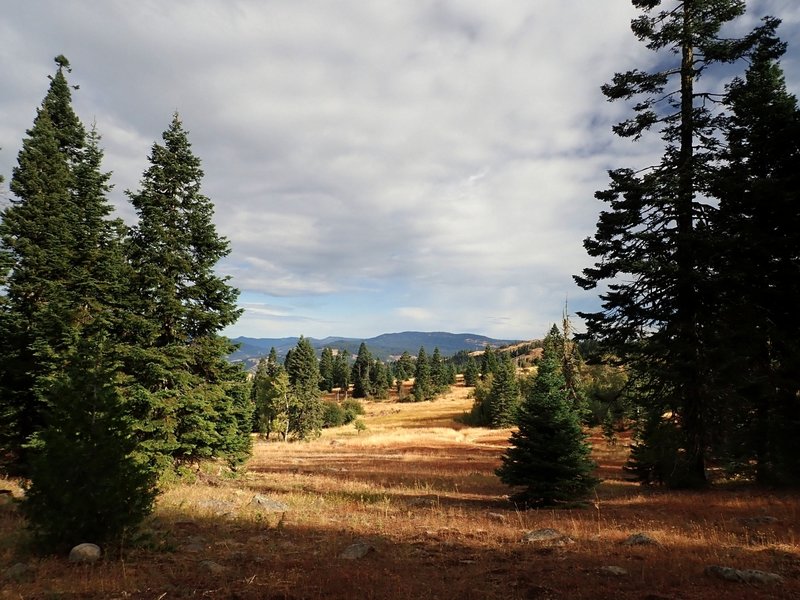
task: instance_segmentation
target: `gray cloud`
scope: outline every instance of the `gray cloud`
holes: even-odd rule
[[[635,13],[628,2],[425,0],[411,2],[326,0],[88,2],[15,2],[0,27],[4,42],[0,57],[7,67],[0,134],[0,168],[9,176],[19,144],[46,89],[52,56],[63,52],[73,62],[76,109],[86,122],[96,119],[106,151],[106,167],[115,171],[113,200],[127,221],[135,219],[122,191],[137,188],[151,146],[168,123],[172,111],[179,110],[206,171],[205,192],[216,203],[218,230],[231,239],[233,251],[220,267],[242,291],[246,315],[232,333],[252,335],[366,335],[409,328],[469,330],[505,337],[539,337],[560,314],[567,295],[574,306],[594,301],[572,284],[571,276],[589,263],[580,242],[593,232],[600,205],[592,195],[607,184],[606,169],[647,163],[660,153],[657,139],[634,144],[613,139],[609,126],[624,116],[626,107],[605,103],[598,89],[615,71],[647,66],[652,58],[630,33],[628,23]],[[800,11],[775,0],[754,3],[782,14],[790,41],[800,30]],[[785,62],[792,82],[799,68],[793,56]]]

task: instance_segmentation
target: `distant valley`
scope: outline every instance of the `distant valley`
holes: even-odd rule
[[[356,354],[362,341],[366,344],[373,356],[385,361],[397,358],[406,350],[415,357],[422,346],[430,355],[437,346],[443,356],[450,356],[462,350],[470,351],[481,350],[488,345],[494,348],[516,343],[520,340],[502,340],[471,333],[425,332],[408,332],[382,334],[372,338],[330,337],[322,339],[308,338],[314,348],[319,352],[326,347],[345,350],[352,354]],[[239,345],[239,349],[228,357],[233,362],[244,362],[249,368],[274,347],[281,358],[285,356],[287,351],[297,345],[298,337],[276,338],[262,338],[238,337],[231,340]]]

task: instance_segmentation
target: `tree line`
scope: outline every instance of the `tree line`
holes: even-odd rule
[[[109,198],[111,174],[102,170],[101,138],[95,127],[86,128],[72,109],[68,59],[59,56],[46,94],[26,135],[10,180],[11,199],[0,218],[0,466],[3,471],[26,478],[29,483],[22,507],[37,541],[52,549],[87,540],[117,540],[151,510],[161,474],[191,462],[214,457],[237,464],[249,456],[252,410],[244,371],[225,360],[234,346],[218,332],[238,319],[237,291],[213,271],[217,262],[231,251],[228,241],[213,227],[213,203],[201,191],[203,172],[177,112],[152,150],[137,190],[125,192],[139,219],[132,227],[113,217]]]
[[[347,350],[324,347],[318,360],[308,339],[301,336],[296,346],[288,351],[282,364],[275,348],[259,361],[253,378],[250,397],[254,407],[253,431],[269,438],[273,433],[285,440],[292,438],[303,440],[317,437],[324,427],[353,423],[364,410],[358,399],[383,400],[389,398],[389,391],[394,387],[400,401],[417,401],[431,400],[448,390],[456,381],[456,368],[436,347],[429,359],[423,346],[415,359],[406,351],[396,360],[387,364],[372,355],[365,342],[361,343],[352,365]],[[335,389],[337,393],[337,400],[323,400],[322,392],[332,393]],[[409,392],[403,384],[412,378],[414,382]]]

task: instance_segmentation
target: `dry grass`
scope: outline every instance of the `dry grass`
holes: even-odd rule
[[[312,444],[259,442],[245,472],[232,479],[222,469],[166,491],[148,525],[149,543],[125,549],[124,558],[108,559],[93,567],[71,565],[62,557],[32,559],[24,554],[22,523],[13,506],[0,506],[0,570],[22,559],[37,568],[32,581],[4,582],[0,598],[378,598],[506,598],[681,598],[800,598],[800,501],[797,496],[747,488],[681,493],[644,490],[623,480],[621,472],[626,446],[608,447],[599,437],[592,438],[603,482],[589,507],[556,510],[518,511],[506,499],[507,490],[493,474],[510,432],[466,427],[453,420],[472,404],[462,387],[446,399],[420,404],[374,403],[367,405],[367,431],[359,435],[352,426],[327,431]],[[722,582],[703,575],[704,567],[713,564],[777,572],[785,577],[784,585],[768,587]],[[565,547],[521,543],[526,530],[555,528],[575,540]],[[263,513],[248,504],[257,492],[289,506],[286,513]],[[376,551],[355,562],[337,556],[355,540],[368,541]],[[630,547],[621,544],[631,533],[648,532],[659,545]],[[600,566],[622,566],[630,574],[621,578],[601,574]],[[778,521],[749,527],[742,520],[763,514]],[[211,574],[201,561],[214,560],[223,571]],[[0,487],[22,492],[10,482],[0,482]]]

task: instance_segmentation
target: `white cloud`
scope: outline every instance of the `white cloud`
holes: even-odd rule
[[[589,264],[580,242],[593,232],[600,205],[592,195],[607,184],[605,169],[646,163],[660,149],[657,139],[633,144],[613,139],[609,127],[626,113],[624,106],[605,103],[598,88],[618,70],[646,66],[653,59],[629,31],[628,22],[635,14],[629,2],[588,2],[577,0],[420,0],[414,1],[240,0],[105,2],[45,0],[17,5],[0,26],[4,41],[0,58],[9,68],[4,81],[4,119],[0,127],[0,166],[7,177],[24,133],[45,90],[52,57],[62,52],[73,62],[76,108],[85,121],[97,120],[116,187],[112,197],[127,220],[134,218],[122,191],[137,188],[151,146],[179,109],[205,170],[205,193],[216,202],[218,229],[232,241],[233,254],[220,266],[245,293],[271,296],[285,314],[251,306],[232,334],[294,335],[302,324],[307,335],[374,335],[384,331],[416,328],[468,330],[504,337],[540,336],[560,314],[567,294],[585,303],[593,296],[576,289],[570,276]],[[775,0],[754,2],[783,14],[790,39],[798,39],[800,12]],[[792,56],[790,82],[800,68]]]

